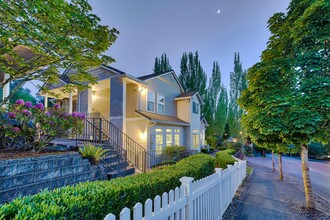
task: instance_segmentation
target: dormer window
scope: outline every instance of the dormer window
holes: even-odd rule
[[[165,112],[165,99],[164,95],[158,94],[157,95],[157,112],[160,114],[164,114]]]
[[[193,113],[195,114],[199,114],[199,104],[194,101],[193,102]]]
[[[151,91],[148,91],[147,94],[147,111],[154,112],[155,112],[155,92]]]

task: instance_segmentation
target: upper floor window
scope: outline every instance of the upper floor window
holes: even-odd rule
[[[193,102],[193,113],[195,114],[199,114],[199,104],[194,101]]]
[[[147,111],[155,112],[155,92],[151,91],[148,91],[147,94]]]
[[[158,94],[157,95],[157,112],[160,114],[164,114],[165,112],[165,99],[164,95]]]

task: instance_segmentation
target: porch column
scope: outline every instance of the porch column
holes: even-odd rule
[[[123,114],[123,125],[122,130],[125,134],[126,132],[126,82],[123,82],[123,100],[122,104]]]
[[[90,88],[86,91],[88,91],[88,95],[87,108],[87,112],[90,113],[92,112],[92,109],[93,105],[92,107],[93,98],[92,89]]]
[[[71,92],[69,94],[69,100],[68,109],[68,113],[71,114],[72,113],[73,105],[73,101],[72,96],[73,96]]]
[[[44,96],[44,105],[45,109],[48,108],[48,96],[46,93]]]
[[[9,97],[10,89],[10,83],[7,83],[3,88],[2,100],[4,100],[8,95]],[[4,81],[6,81],[10,76],[9,74],[5,74]],[[3,107],[6,107],[7,105],[8,104],[4,104]]]

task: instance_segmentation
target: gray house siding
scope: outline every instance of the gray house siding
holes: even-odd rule
[[[159,93],[165,96],[165,115],[173,116],[176,117],[177,115],[177,107],[176,103],[174,99],[179,95],[181,94],[181,92],[180,88],[173,85],[167,83],[160,79],[160,77],[159,77],[149,80],[148,81],[148,91],[155,91],[153,92]],[[141,109],[146,111],[146,99],[145,97],[144,101],[141,106]],[[156,103],[156,112],[154,113],[157,113],[157,100]],[[157,94],[156,95],[156,101],[157,99]]]

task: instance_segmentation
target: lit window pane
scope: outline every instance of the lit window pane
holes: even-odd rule
[[[167,134],[166,137],[166,146],[171,146],[172,144],[172,134]]]
[[[161,155],[163,152],[162,153],[163,149],[163,135],[161,134],[157,134],[156,137],[156,155]]]
[[[167,134],[168,133],[171,133],[172,131],[172,129],[166,129]]]
[[[163,129],[159,128],[158,129],[157,127],[156,132],[162,133],[163,131]]]
[[[174,139],[174,144],[176,145],[180,145],[180,135],[179,134],[175,134]]]

